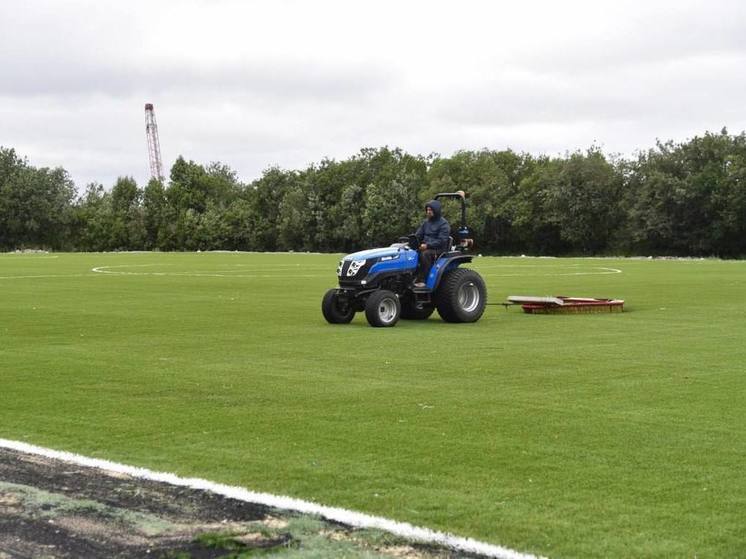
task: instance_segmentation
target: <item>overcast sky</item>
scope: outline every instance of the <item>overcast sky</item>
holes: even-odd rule
[[[271,165],[295,170],[326,158],[346,159],[363,147],[398,146],[411,153],[450,155],[458,149],[506,149],[553,155],[599,145],[608,153],[631,154],[654,146],[656,139],[681,141],[726,126],[732,134],[746,130],[746,1],[597,1],[368,0],[261,0],[123,1],[0,0],[0,146],[14,148],[34,165],[66,167],[80,190],[93,180],[110,188],[118,176],[133,176],[142,187],[149,179],[144,103],[154,103],[166,174],[178,154],[203,164],[218,160],[236,170],[241,181],[252,181]]]

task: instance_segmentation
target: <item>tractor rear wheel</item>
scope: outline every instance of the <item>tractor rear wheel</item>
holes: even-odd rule
[[[366,317],[370,325],[376,327],[387,327],[394,326],[399,320],[401,313],[401,305],[399,299],[396,294],[391,291],[385,290],[377,290],[368,296],[365,306],[365,311]]]
[[[464,322],[476,322],[483,314],[486,303],[486,286],[480,275],[473,270],[462,268],[457,268],[446,273],[441,281],[437,292],[436,301],[437,310],[442,319],[447,322],[459,323]]]
[[[324,296],[322,300],[322,312],[324,317],[329,323],[336,324],[347,324],[354,318],[355,311],[346,299],[340,297],[336,289],[329,289]]]

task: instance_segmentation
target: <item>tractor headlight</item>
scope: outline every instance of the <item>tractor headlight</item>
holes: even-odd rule
[[[358,271],[366,264],[366,260],[355,260],[351,261],[349,267],[347,271],[347,276],[350,277],[357,275]]]
[[[341,276],[344,262],[344,260],[340,260],[338,264],[337,271],[336,269],[337,276]]]

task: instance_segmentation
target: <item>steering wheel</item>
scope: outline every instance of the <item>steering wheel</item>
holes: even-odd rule
[[[408,247],[414,250],[418,250],[419,242],[415,234],[411,234],[407,236],[403,236],[399,238],[399,242],[407,243]]]
[[[409,234],[411,235],[403,236],[399,237],[398,242],[402,243],[406,243],[409,248],[413,250],[417,250],[419,245],[417,238],[414,234]]]

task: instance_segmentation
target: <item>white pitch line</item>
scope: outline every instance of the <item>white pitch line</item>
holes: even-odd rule
[[[605,275],[622,273],[622,269],[606,268],[599,267],[594,269],[603,271],[574,272],[555,272],[539,273],[517,274],[513,273],[509,274],[489,273],[483,273],[481,269],[477,269],[486,277],[526,277],[571,276],[594,275]]]
[[[0,280],[13,279],[27,279],[50,278],[61,278],[80,277],[84,277],[89,275],[87,274],[50,274],[48,275],[29,275],[7,276],[0,276]]]
[[[289,276],[285,273],[279,274],[274,274],[270,272],[286,272],[282,268],[274,267],[261,270],[266,273],[248,274],[235,273],[231,270],[207,271],[165,272],[132,272],[121,270],[114,270],[114,268],[124,268],[157,266],[160,264],[143,264],[137,265],[100,266],[90,269],[95,273],[123,276],[161,276],[184,277],[219,277],[242,278],[284,278]],[[590,268],[597,271],[557,272],[548,271],[543,274],[532,273],[528,274],[516,274],[482,273],[487,277],[521,277],[562,276],[603,275],[622,273],[621,269],[602,267]],[[321,274],[292,274],[293,278],[302,277],[307,278],[322,277],[329,274],[323,273]],[[490,267],[486,268],[478,267],[477,271],[482,271],[496,268]],[[572,268],[576,266],[567,266],[564,268]],[[237,273],[245,270],[236,270]]]
[[[250,491],[244,488],[222,484],[199,478],[183,478],[172,473],[158,472],[147,469],[37,446],[22,442],[9,440],[0,438],[0,447],[25,453],[63,461],[81,466],[97,468],[142,479],[160,482],[178,486],[207,491],[233,499],[301,513],[318,515],[327,519],[360,528],[377,528],[407,538],[421,542],[442,545],[465,552],[481,554],[490,557],[501,559],[538,559],[537,556],[520,552],[504,547],[408,524],[341,508],[330,507],[289,497]]]
[[[182,272],[179,273],[173,272],[98,272],[110,276],[138,276],[143,277],[147,276],[158,277],[182,277],[186,278],[195,277],[236,278],[259,279],[285,279],[290,280],[298,278],[318,278],[327,276],[330,274],[293,274],[292,275],[276,273],[278,274],[226,274],[204,273]]]
[[[181,277],[204,277],[264,279],[270,278],[271,279],[313,278],[322,277],[329,274],[299,274],[295,273],[289,274],[295,267],[289,268],[286,270],[281,267],[264,268],[261,271],[266,273],[245,274],[246,270],[190,271],[177,272],[173,271],[161,272],[132,272],[120,270],[115,270],[112,268],[127,268],[140,267],[161,266],[161,264],[143,264],[139,265],[131,265],[101,266],[92,268],[91,272],[108,275],[119,276],[158,276]]]
[[[59,258],[59,255],[38,256],[21,254],[9,253],[0,254],[1,257],[15,258],[32,259],[50,259]]]
[[[525,264],[512,265],[508,264],[487,264],[477,263],[474,267],[481,269],[504,269],[508,268],[525,270],[530,269],[548,270],[567,269],[590,268],[592,269],[601,268],[596,266],[590,266],[586,264],[577,264],[559,265],[550,263],[546,264],[527,265]]]

